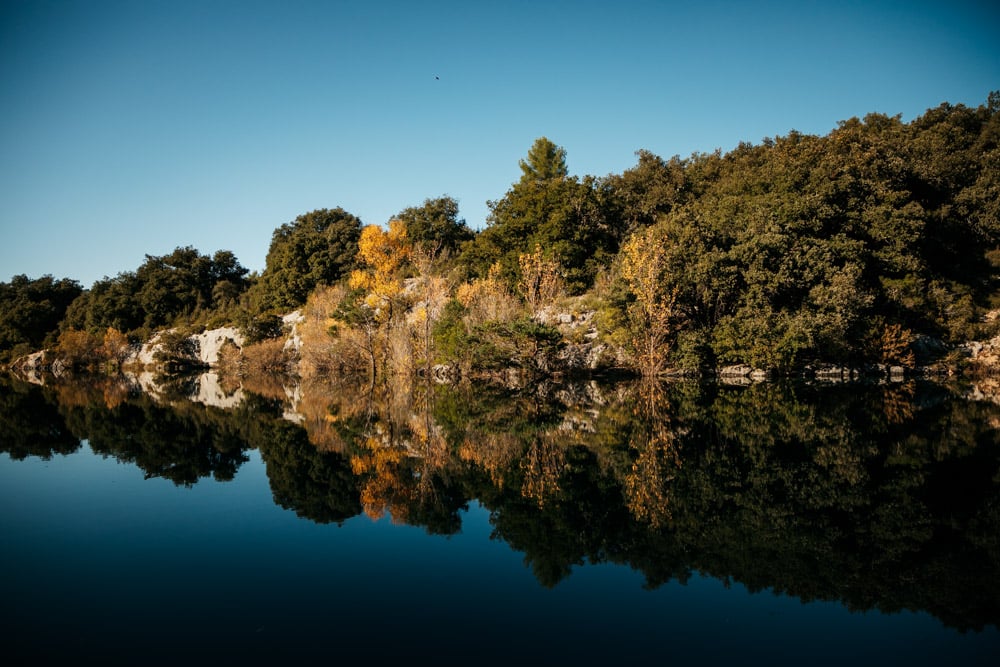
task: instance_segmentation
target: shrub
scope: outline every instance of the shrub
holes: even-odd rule
[[[245,346],[242,351],[242,372],[244,376],[272,375],[288,376],[294,374],[294,359],[283,339],[269,339],[254,344]]]
[[[196,341],[189,336],[187,332],[177,329],[174,329],[161,333],[157,341],[156,349],[153,355],[154,360],[166,366],[166,371],[182,371],[189,368],[203,365],[198,358],[198,347]]]
[[[74,369],[92,369],[101,361],[100,349],[103,342],[100,338],[85,331],[74,329],[68,329],[59,335],[55,349],[56,356],[61,359],[67,368]]]

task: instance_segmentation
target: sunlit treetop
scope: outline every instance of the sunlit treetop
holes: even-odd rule
[[[566,152],[564,148],[558,146],[545,137],[540,137],[532,145],[525,160],[520,160],[519,165],[522,171],[521,182],[542,181],[564,178],[569,174],[566,163]]]

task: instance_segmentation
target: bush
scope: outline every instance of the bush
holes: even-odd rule
[[[102,345],[102,339],[85,331],[73,329],[69,329],[59,335],[55,349],[55,354],[64,364],[68,368],[76,370],[91,369],[95,368],[101,360],[100,349]]]
[[[239,322],[239,329],[247,344],[251,344],[280,337],[283,332],[283,321],[278,315],[269,313],[254,315],[244,312]]]
[[[154,360],[165,366],[168,372],[178,372],[203,365],[198,358],[198,344],[187,333],[178,329],[173,329],[160,334],[157,340],[156,350],[153,355]]]
[[[244,376],[251,376],[267,374],[273,375],[290,376],[294,374],[294,357],[286,347],[284,339],[269,339],[254,344],[245,346],[242,351],[242,372]]]

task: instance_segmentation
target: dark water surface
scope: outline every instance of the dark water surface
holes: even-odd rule
[[[228,410],[141,394],[4,384],[0,386],[0,630],[3,664],[648,664],[996,664],[1000,653],[1000,407],[938,387],[789,388],[785,387],[558,388],[528,396],[438,388],[409,402],[344,395],[301,402],[293,423],[287,403],[254,395]]]

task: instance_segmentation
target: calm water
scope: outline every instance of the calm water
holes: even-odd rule
[[[254,394],[227,410],[105,386],[45,388],[3,383],[0,387],[0,595],[4,664],[293,664],[413,663],[418,664],[602,664],[641,661],[654,664],[997,664],[1000,652],[1000,408],[988,401],[967,401],[955,390],[913,386],[816,389],[787,387],[547,388],[528,396],[437,388],[424,395],[367,397],[318,390],[295,405]]]

